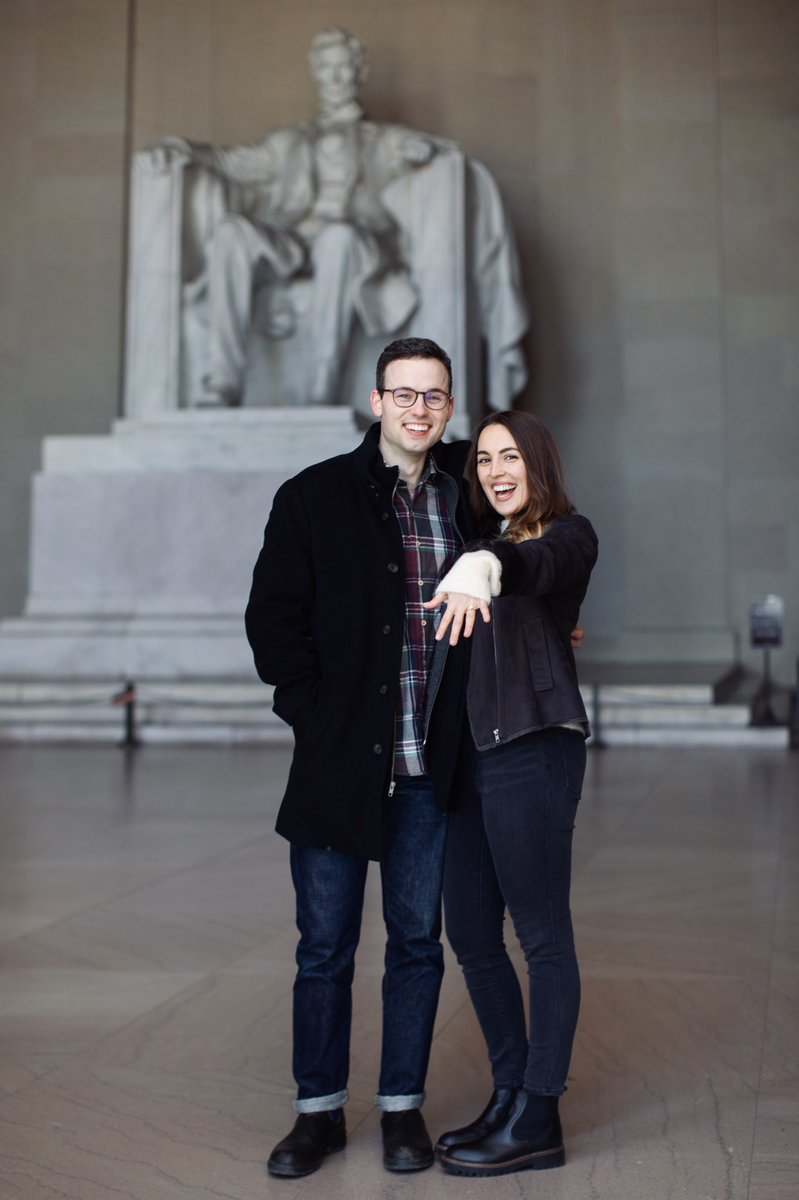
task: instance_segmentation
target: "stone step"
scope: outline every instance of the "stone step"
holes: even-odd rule
[[[609,747],[633,746],[638,747],[658,747],[669,746],[685,748],[718,747],[741,748],[745,747],[776,748],[789,748],[789,730],[785,726],[736,728],[712,727],[686,728],[673,727],[640,726],[636,727],[602,728],[601,745]]]
[[[189,741],[194,742],[290,742],[292,732],[271,712],[272,689],[255,680],[167,680],[143,682],[135,687],[135,738],[141,742]],[[125,691],[124,682],[118,679],[60,680],[0,680],[0,741],[121,741],[125,738],[126,707],[113,699]]]
[[[609,701],[603,696],[600,701],[600,723],[604,729],[611,727],[637,727],[653,726],[683,728],[688,727],[703,727],[740,728],[750,725],[751,715],[749,708],[742,705],[718,705],[689,703],[681,704],[677,703],[661,704],[649,703],[633,704],[616,701]],[[592,701],[591,712],[595,711]]]
[[[752,727],[750,695],[739,679],[733,688],[729,668],[687,666],[657,670],[640,665],[591,669],[593,677],[581,689],[594,733],[593,741],[610,746],[788,746],[789,736],[787,727]],[[147,679],[136,683],[134,721],[136,739],[141,742],[291,743],[291,730],[272,713],[272,690],[252,676],[247,678],[185,679]],[[125,683],[120,678],[53,679],[41,678],[0,678],[0,741],[54,741],[123,742],[126,730],[126,710],[113,699],[124,691]],[[725,693],[735,700],[717,702]]]

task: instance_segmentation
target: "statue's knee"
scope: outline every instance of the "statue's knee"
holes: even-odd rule
[[[212,238],[212,243],[215,248],[223,251],[229,247],[235,247],[247,244],[251,231],[250,223],[239,214],[227,213],[221,217],[214,227]]]

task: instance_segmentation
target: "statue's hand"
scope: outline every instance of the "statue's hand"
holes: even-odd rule
[[[172,165],[179,164],[187,165],[192,159],[192,150],[189,142],[182,138],[176,137],[168,137],[161,142],[144,150],[143,157],[153,174],[165,174]]]
[[[410,134],[405,137],[400,144],[400,152],[403,159],[410,165],[418,166],[423,165],[430,161],[435,151],[433,144],[430,140],[420,135]]]

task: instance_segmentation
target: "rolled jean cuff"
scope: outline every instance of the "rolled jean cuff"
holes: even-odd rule
[[[293,1100],[294,1111],[299,1114],[316,1113],[338,1109],[345,1105],[348,1100],[348,1091],[345,1089],[327,1096]]]
[[[425,1099],[426,1092],[404,1096],[385,1096],[378,1094],[375,1098],[376,1105],[384,1112],[395,1112],[413,1110],[421,1107]]]

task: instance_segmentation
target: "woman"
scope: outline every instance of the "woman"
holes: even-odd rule
[[[461,965],[488,1048],[495,1089],[485,1110],[469,1126],[443,1134],[436,1145],[439,1159],[447,1173],[485,1176],[560,1166],[565,1161],[557,1099],[564,1092],[579,1007],[579,979],[569,907],[572,832],[585,769],[588,724],[578,685],[570,639],[597,555],[597,539],[589,521],[575,512],[566,492],[557,448],[549,430],[530,413],[506,412],[490,416],[478,428],[466,468],[477,516],[489,536],[464,553],[441,583],[429,607],[447,603],[436,637],[474,636],[467,705],[474,748],[474,791],[450,817],[444,890],[447,933]],[[503,942],[503,919],[507,908],[527,961],[530,996],[530,1033],[528,1038],[520,984]]]

